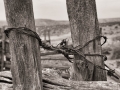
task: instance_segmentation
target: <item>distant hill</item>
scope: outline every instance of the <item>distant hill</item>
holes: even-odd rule
[[[70,23],[67,21],[59,21],[47,19],[36,19],[35,21],[35,25],[38,26],[49,26],[62,25],[68,25]],[[8,24],[7,23],[6,21],[5,21],[0,21],[0,27],[1,27]]]
[[[120,18],[109,18],[105,19],[99,19],[100,26],[111,26],[117,24],[119,24],[120,26]]]
[[[101,23],[105,23],[114,22],[120,22],[120,18],[107,18],[103,19],[99,19],[100,24]]]
[[[7,25],[6,21],[0,21],[0,27],[5,26],[3,25]]]
[[[48,26],[61,25],[68,25],[70,23],[67,21],[59,21],[47,19],[36,19],[35,22],[36,26]]]
[[[35,22],[36,26],[48,26],[61,25],[68,25],[69,23],[69,21],[61,21],[46,19],[36,19]],[[108,18],[106,19],[99,19],[100,26],[103,26],[106,25],[104,26],[109,25],[120,24],[120,18]],[[0,21],[0,27],[4,25],[7,25],[6,21]]]
[[[37,26],[41,26],[39,27],[37,33],[38,31],[40,35],[43,35],[43,30],[44,30],[48,29],[52,31],[50,33],[52,34],[50,35],[55,35],[68,34],[66,33],[70,32],[69,21],[61,21],[46,19],[36,19],[35,21],[35,25]],[[110,18],[106,19],[99,19],[99,23],[101,24],[98,24],[102,27],[105,26],[109,26],[113,25],[118,24],[120,25],[120,18]],[[0,21],[0,27],[5,26],[3,25],[7,25],[8,24],[4,21]]]

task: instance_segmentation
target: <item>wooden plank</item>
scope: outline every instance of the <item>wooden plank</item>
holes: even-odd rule
[[[43,78],[43,90],[119,90],[120,88],[120,83],[107,82],[103,81],[88,81],[90,82],[86,81],[88,82],[82,81],[73,81],[65,79],[64,79],[57,74],[58,73],[53,70],[46,72],[45,70],[42,74]],[[12,90],[13,90],[12,87],[12,85],[11,84],[7,84],[3,83],[5,84],[0,83],[0,88],[1,88],[0,90],[5,90],[2,88],[6,88],[6,90],[8,90],[10,89],[8,88],[12,88],[10,90]],[[4,76],[8,77],[8,73],[4,71],[5,72],[0,72],[0,77],[1,75]],[[9,75],[10,78],[12,78],[11,76],[13,75]]]
[[[54,61],[58,60],[65,61],[69,61],[65,58],[57,58],[59,59],[55,58],[41,58],[41,60],[56,60]]]
[[[62,70],[63,69],[69,69],[71,67],[68,66],[56,65],[43,64],[42,63],[42,68],[53,68]],[[10,69],[11,67],[11,63],[7,61],[4,61],[4,67],[6,67]],[[0,65],[1,65],[1,64],[0,63]]]
[[[41,53],[41,56],[52,55],[61,54],[57,52],[47,52],[45,53]]]
[[[54,55],[61,54],[61,53],[53,51],[47,51],[45,52],[41,52],[41,56],[52,55]],[[68,47],[71,47],[71,45],[68,45]],[[73,55],[71,52],[69,55]],[[42,48],[42,47],[41,46],[41,48]]]
[[[58,69],[62,70],[63,68],[63,70],[71,68],[69,66],[65,66],[55,65],[44,64],[43,63],[42,68],[51,68]]]

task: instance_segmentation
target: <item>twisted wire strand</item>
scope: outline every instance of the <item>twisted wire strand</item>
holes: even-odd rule
[[[98,65],[96,65],[88,60],[87,61],[86,56],[99,56],[107,58],[106,57],[105,55],[95,54],[85,54],[79,51],[84,48],[92,42],[103,37],[105,41],[103,42],[105,43],[101,44],[101,46],[106,43],[107,39],[107,37],[103,36],[98,36],[91,40],[86,43],[85,44],[84,46],[80,48],[76,50],[76,48],[80,47],[79,46],[78,44],[78,46],[74,48],[67,47],[66,45],[60,45],[58,48],[59,43],[55,48],[55,46],[47,44],[44,42],[42,42],[42,41],[37,33],[25,27],[20,27],[18,28],[8,28],[3,32],[5,33],[7,37],[9,37],[9,33],[12,31],[13,31],[23,34],[30,36],[37,39],[39,41],[39,45],[43,47],[41,48],[45,48],[43,49],[54,51],[62,54],[67,58],[69,62],[73,63],[74,62],[69,59],[72,59],[68,56],[72,54],[72,55],[77,54],[83,58],[85,61],[87,67],[88,63],[91,63],[92,64],[97,68],[108,71],[110,75],[114,76],[114,72],[115,74],[114,70],[109,69],[111,70],[109,70],[102,67]],[[107,67],[108,67],[106,64],[104,65]],[[117,76],[114,77],[119,78]]]

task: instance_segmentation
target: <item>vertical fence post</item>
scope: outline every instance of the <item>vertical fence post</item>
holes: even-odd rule
[[[49,43],[51,43],[50,34],[50,30],[48,30],[48,37]]]
[[[28,36],[24,34],[17,33],[13,31],[12,30],[9,34],[10,44],[11,62],[11,70],[13,78],[13,90],[43,90],[42,83],[42,72],[41,65],[40,52],[40,48],[38,40],[36,38]],[[30,29],[34,31],[36,31],[34,18],[33,9],[32,0],[4,0],[6,15],[7,22],[9,27],[12,28],[25,27]]]
[[[46,43],[46,30],[44,30],[44,40]]]
[[[71,33],[73,44],[74,47],[79,46],[80,49],[83,45],[84,45],[89,41],[95,38],[96,37],[101,35],[101,33],[99,29],[99,26],[97,17],[96,4],[95,0],[66,0],[67,4],[67,8],[69,20],[70,22]],[[73,66],[74,67],[73,72],[73,79],[79,81],[83,80],[92,81],[106,81],[106,71],[103,70],[99,68],[93,66],[95,65],[88,63],[88,69],[85,65],[82,57],[78,55],[74,55],[75,57],[74,63]],[[101,46],[100,39],[98,39],[83,48],[84,49],[80,50],[78,51],[85,54],[101,54]],[[100,56],[86,56],[87,59],[91,62],[104,68],[104,61],[102,57]]]
[[[4,65],[4,61],[5,49],[5,36],[4,31],[5,27],[3,25],[2,29],[2,33],[1,31],[2,35],[2,46],[1,59],[1,71],[3,71]]]

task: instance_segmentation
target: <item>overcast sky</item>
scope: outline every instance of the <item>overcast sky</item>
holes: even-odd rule
[[[33,2],[34,14],[35,18],[51,19],[56,20],[68,20],[67,12],[66,7],[66,0],[33,0]],[[98,18],[113,18],[120,17],[120,0],[96,0],[97,8]],[[3,0],[0,0],[0,20],[5,20],[5,16],[4,5]]]

